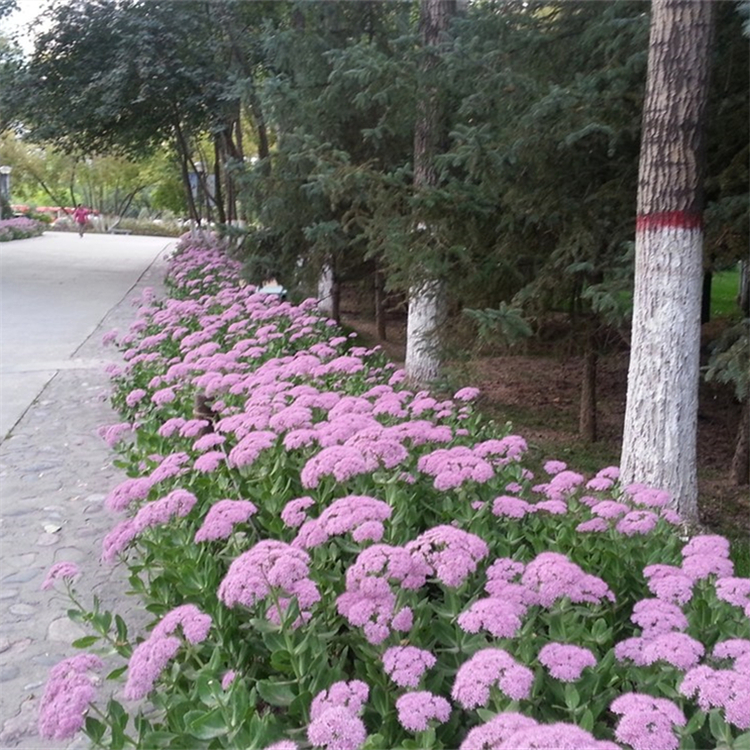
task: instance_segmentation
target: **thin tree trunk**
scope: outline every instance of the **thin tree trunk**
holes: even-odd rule
[[[321,269],[318,281],[318,307],[321,312],[333,317],[334,307],[334,270],[330,261],[325,263]]]
[[[381,341],[387,341],[387,327],[385,305],[385,286],[383,274],[380,270],[376,270],[374,280],[375,321],[378,339]]]
[[[646,95],[644,109],[639,176],[635,282],[631,348],[621,470],[623,483],[641,482],[669,492],[683,519],[697,519],[697,428],[702,260],[702,194],[705,110],[707,98],[713,10],[711,0],[653,0]]]
[[[189,159],[189,150],[185,138],[178,120],[176,118],[175,123],[175,137],[180,164],[180,168],[184,187],[186,192],[186,198],[190,217],[196,224],[200,224],[200,218],[196,207],[190,182],[188,167]]]
[[[422,72],[428,83],[419,95],[414,139],[414,187],[416,191],[438,187],[439,179],[434,158],[447,149],[448,131],[445,106],[440,97],[439,87],[430,80],[440,60],[439,45],[445,41],[450,22],[456,11],[456,0],[420,0],[420,28],[423,47],[426,53]],[[427,382],[435,379],[439,374],[441,363],[441,333],[445,320],[447,308],[446,290],[443,282],[422,273],[415,278],[409,290],[405,368],[408,378],[416,382]],[[432,234],[432,228],[427,226],[422,230]]]
[[[334,273],[331,293],[332,291],[332,307],[331,316],[339,325],[341,322],[341,283],[336,273]]]
[[[586,442],[593,443],[598,439],[597,428],[597,372],[598,354],[596,348],[595,336],[593,329],[588,332],[586,348],[583,358],[580,410],[579,417],[579,433]]]
[[[731,476],[733,483],[739,486],[750,484],[750,398],[742,404],[742,416],[739,425],[735,447],[735,451],[731,466]]]
[[[221,165],[226,157],[221,145],[222,134],[216,134],[214,141],[214,201],[216,206],[218,222],[226,226],[227,220],[227,216],[224,203],[223,191],[221,185],[222,174]]]

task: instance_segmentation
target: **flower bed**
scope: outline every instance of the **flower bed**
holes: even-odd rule
[[[23,217],[18,217],[10,219],[0,220],[0,242],[29,238],[41,235],[47,226],[40,221]]]
[[[170,263],[168,300],[145,295],[136,323],[119,340],[127,365],[110,369],[123,422],[101,429],[129,477],[109,493],[106,503],[119,519],[103,542],[102,561],[129,566],[130,585],[154,620],[148,632],[133,638],[121,616],[77,605],[74,615],[95,633],[74,644],[86,651],[54,667],[41,704],[40,733],[63,739],[82,729],[99,747],[323,748],[635,748],[750,747],[750,579],[734,578],[727,540],[713,535],[682,540],[667,494],[641,486],[620,487],[617,469],[609,466],[588,479],[557,461],[547,462],[544,476],[534,477],[524,465],[525,441],[474,412],[475,389],[465,388],[448,400],[408,388],[403,373],[318,314],[313,300],[294,307],[239,283],[238,268],[215,240],[184,240]],[[64,562],[51,569],[46,586],[64,585],[78,604],[76,567]],[[111,661],[115,698],[97,702],[94,674]]]

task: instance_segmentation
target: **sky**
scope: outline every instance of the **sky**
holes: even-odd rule
[[[28,30],[28,25],[38,16],[44,11],[48,4],[45,0],[17,0],[18,9],[12,14],[1,21],[0,24],[2,31],[12,35],[18,32],[18,40],[24,52],[28,54],[33,49],[33,40]]]

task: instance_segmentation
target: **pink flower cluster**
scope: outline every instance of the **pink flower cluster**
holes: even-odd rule
[[[210,508],[205,517],[202,525],[196,533],[194,538],[195,542],[214,541],[230,537],[234,530],[235,525],[247,522],[249,518],[257,512],[257,508],[251,501],[226,499],[217,502]]]
[[[626,693],[615,699],[610,706],[610,710],[621,717],[616,725],[615,732],[616,739],[636,750],[651,750],[656,747],[665,750],[676,750],[680,742],[674,731],[675,727],[685,726],[686,719],[681,709],[669,700],[636,693]]]
[[[598,603],[606,600],[614,603],[615,597],[605,582],[596,576],[586,573],[563,554],[552,552],[546,552],[540,554],[526,566],[520,580],[527,590],[533,592],[534,602],[544,607],[549,607],[560,598],[567,597],[572,603]]]
[[[368,496],[357,496],[351,495],[336,500],[321,513],[319,517],[304,522],[292,544],[303,549],[311,549],[328,541],[331,537],[351,533],[354,540],[358,542],[371,541],[380,541],[384,533],[383,521],[391,517],[392,509],[387,503]]]
[[[431,652],[412,646],[397,646],[387,649],[383,655],[383,668],[397,686],[415,688],[419,685],[422,675],[436,664],[436,658]]]
[[[729,659],[733,661],[732,668],[716,669],[704,664],[690,669],[685,675],[679,687],[679,692],[684,696],[695,699],[702,710],[707,712],[715,708],[721,709],[726,721],[743,730],[750,730],[750,691],[747,687],[750,683],[750,640],[742,639],[731,639],[716,644],[713,653],[714,659],[719,660]]]
[[[454,700],[467,710],[486,706],[489,702],[491,689],[495,687],[512,700],[520,700],[529,698],[534,676],[531,670],[515,661],[512,656],[502,649],[496,648],[487,648],[477,652],[459,668],[454,681],[451,694]]]
[[[428,530],[406,545],[407,551],[417,560],[429,569],[431,574],[440,582],[449,587],[459,587],[468,576],[476,571],[478,563],[486,557],[489,551],[486,541],[475,535],[452,526],[441,525]]]
[[[553,677],[564,682],[574,682],[580,678],[584,668],[596,666],[597,660],[595,656],[589,649],[569,644],[552,642],[545,645],[540,651],[538,655],[539,662],[545,666]]]
[[[146,504],[140,508],[133,520],[133,527],[138,535],[147,528],[165,524],[174,518],[187,516],[198,501],[195,495],[185,490],[176,489],[164,497]]]
[[[292,599],[296,600],[303,618],[309,617],[309,609],[320,600],[320,594],[315,583],[309,577],[309,556],[307,552],[280,541],[264,540],[259,542],[232,562],[226,575],[219,586],[218,597],[228,608],[240,604],[251,609],[257,602],[273,598],[266,615],[270,621],[280,624]]]
[[[42,591],[52,588],[56,580],[62,579],[67,581],[71,580],[80,575],[80,570],[77,564],[63,561],[53,564],[48,571],[45,579],[41,586]]]
[[[40,705],[38,727],[40,736],[45,739],[64,740],[72,737],[83,728],[88,708],[95,696],[95,682],[90,673],[100,671],[105,665],[99,657],[89,654],[80,654],[62,661],[52,668]]]
[[[407,607],[397,609],[397,597],[391,587],[393,583],[406,590],[414,590],[424,585],[430,572],[429,566],[422,560],[411,555],[408,549],[381,544],[375,544],[361,552],[346,573],[346,591],[339,596],[336,601],[338,612],[356,627],[363,627],[365,636],[370,643],[377,644],[385,640],[393,629],[399,631],[408,631],[412,624],[412,611]]]
[[[124,691],[125,698],[129,700],[139,700],[147,696],[154,688],[156,682],[168,664],[176,655],[183,643],[174,634],[179,626],[186,641],[192,644],[200,643],[206,638],[212,623],[211,617],[203,613],[194,605],[188,604],[179,607],[169,612],[156,626],[148,638],[137,646],[131,655],[128,667],[128,675]]]
[[[364,744],[367,737],[366,727],[359,715],[362,711],[369,695],[369,689],[365,683],[356,680],[349,682],[338,682],[320,693],[313,699],[310,710],[311,721],[307,733],[308,739],[314,747],[323,747],[327,750],[356,750]]]
[[[440,491],[458,488],[467,481],[472,481],[478,483],[485,483],[494,477],[495,471],[491,463],[475,453],[473,449],[463,446],[457,446],[452,448],[441,448],[421,457],[418,461],[418,467],[419,471],[430,476],[434,477],[434,488]]]
[[[439,724],[448,721],[451,711],[450,703],[444,698],[427,691],[418,691],[414,692],[408,692],[398,698],[396,702],[396,706],[399,723],[408,731],[415,733],[425,731],[430,727],[430,723],[434,722]]]
[[[538,723],[534,719],[516,712],[502,712],[482,725],[472,728],[460,746],[460,750],[534,750],[538,749],[573,750],[621,750],[617,744],[604,740],[598,740],[588,732],[575,725],[561,722],[547,725]]]

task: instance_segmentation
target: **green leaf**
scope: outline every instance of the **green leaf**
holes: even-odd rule
[[[123,666],[115,669],[110,672],[106,677],[107,680],[115,680],[119,678],[123,674],[127,671],[128,667],[127,664]]]
[[[227,734],[228,730],[225,720],[220,709],[216,708],[206,713],[202,712],[190,712],[185,716],[187,733],[198,739],[205,740],[225,735]],[[195,717],[194,714],[201,714]]]
[[[106,726],[100,720],[90,716],[87,716],[85,722],[85,733],[94,743],[98,743],[103,736],[106,730]]]
[[[95,643],[100,640],[100,637],[91,635],[80,638],[74,641],[71,645],[75,648],[83,649],[89,647]]]
[[[733,741],[732,746],[733,750],[750,750],[750,732],[745,732],[740,735]]]
[[[267,703],[272,706],[279,707],[288,707],[296,697],[296,692],[292,688],[293,682],[273,682],[270,680],[260,680],[256,685],[260,697]]]

